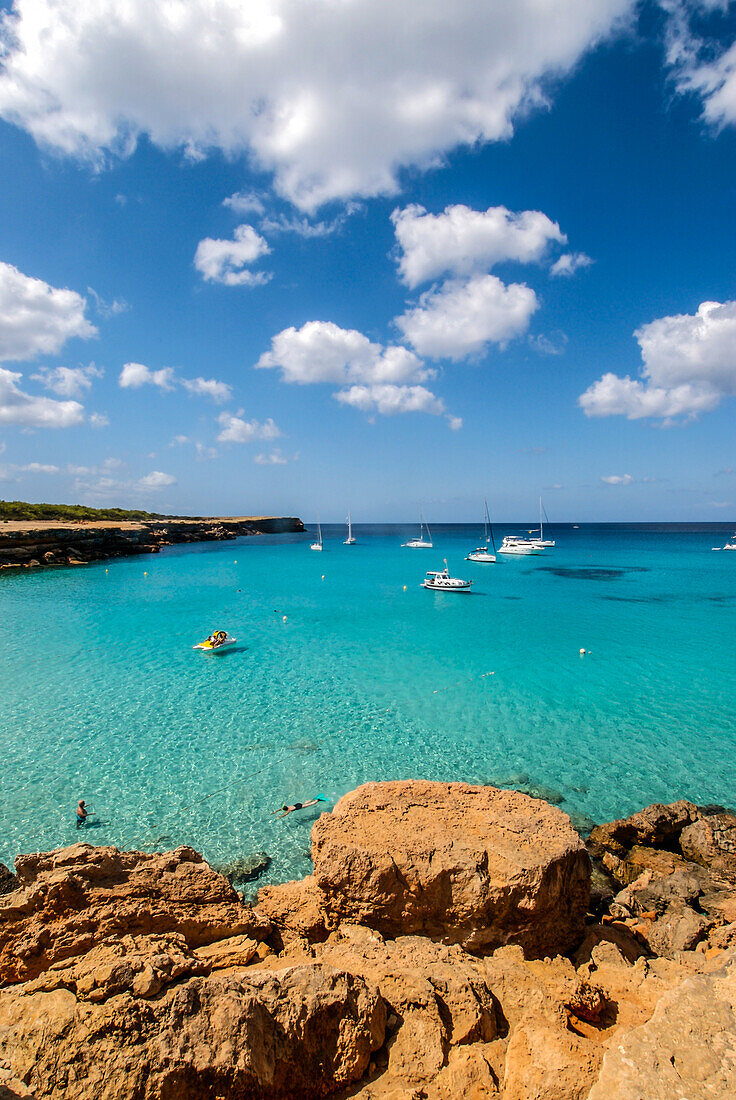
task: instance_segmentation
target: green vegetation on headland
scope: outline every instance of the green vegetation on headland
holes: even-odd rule
[[[109,520],[128,521],[169,519],[173,517],[141,510],[129,510],[118,508],[98,509],[85,506],[41,503],[35,504],[19,501],[0,501],[0,520],[35,521],[45,520],[80,521]]]

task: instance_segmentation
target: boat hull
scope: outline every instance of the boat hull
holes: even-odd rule
[[[485,551],[478,553],[469,553],[464,560],[477,563],[495,563],[497,559],[495,554],[486,553]]]

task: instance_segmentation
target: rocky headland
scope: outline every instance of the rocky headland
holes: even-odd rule
[[[186,543],[226,540],[260,534],[305,531],[302,521],[295,517],[227,517],[223,518],[175,518],[158,520],[122,521],[103,520],[74,522],[44,521],[5,521],[0,524],[0,569],[35,568],[65,565],[77,565],[131,555],[156,553],[166,546]]]
[[[686,802],[652,806],[624,820],[597,826],[584,842],[562,810],[522,793],[489,787],[409,781],[369,784],[346,796],[313,826],[313,874],[303,881],[262,888],[253,906],[189,847],[157,855],[81,844],[54,852],[24,856],[0,880],[0,1098],[40,1097],[62,1100],[198,1100],[204,1098],[303,1100],[328,1096],[369,1100],[702,1100],[736,1095],[736,815]]]

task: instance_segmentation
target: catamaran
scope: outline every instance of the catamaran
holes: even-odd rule
[[[446,558],[444,560],[445,568],[441,571],[428,571],[422,584],[423,588],[438,591],[461,592],[469,591],[474,581],[452,577],[450,576]]]
[[[401,546],[411,548],[422,548],[433,549],[433,544],[429,527],[424,520],[422,510],[420,504],[420,528],[418,537],[409,540]],[[426,539],[423,535],[426,528]]]
[[[487,501],[484,497],[484,545],[477,547],[467,555],[465,560],[480,563],[496,563],[495,543],[487,505]],[[489,549],[489,541],[493,547],[493,554]]]
[[[318,533],[317,541],[316,541],[311,544],[310,549],[314,551],[323,551],[323,541],[320,522],[318,517],[317,523]]]
[[[352,545],[356,544],[356,538],[352,534],[351,515],[349,510],[347,518],[347,536],[344,541],[344,545]]]

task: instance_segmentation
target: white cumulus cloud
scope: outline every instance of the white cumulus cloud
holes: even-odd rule
[[[634,333],[641,350],[643,363],[640,380],[607,372],[580,396],[579,403],[587,415],[593,417],[623,415],[630,419],[691,417],[716,408],[722,399],[736,394],[736,300],[723,303],[703,302],[695,313],[662,317],[643,326]]]
[[[212,379],[206,379],[202,377],[198,377],[194,379],[182,379],[181,384],[186,391],[195,396],[204,396],[208,397],[217,403],[224,403],[232,398],[232,389],[228,384]]]
[[[422,385],[412,385],[374,384],[372,385],[354,385],[333,395],[339,402],[355,407],[366,412],[376,412],[387,416],[410,412],[420,412],[435,415],[442,415],[446,413],[445,403]]]
[[[287,458],[278,448],[270,452],[266,452],[255,455],[253,460],[256,464],[263,465],[284,465],[288,463]]]
[[[724,22],[719,29],[713,26],[713,30],[726,31],[721,38],[705,38],[696,27],[698,17],[705,13],[720,12],[727,21],[730,15],[729,0],[659,0],[668,15],[667,28],[667,60],[672,65],[678,89],[682,93],[691,93],[700,97],[703,105],[703,117],[709,123],[718,127],[736,124],[736,43],[733,39],[733,23]]]
[[[484,0],[401,0],[354,0],[338,3],[309,0],[17,0],[1,23],[0,116],[30,132],[40,145],[100,163],[111,155],[130,155],[142,133],[161,148],[181,148],[196,158],[214,148],[232,154],[248,152],[257,166],[274,172],[277,191],[307,211],[331,199],[396,192],[400,167],[434,165],[453,148],[509,138],[517,115],[542,100],[545,77],[563,75],[635,9],[634,0]]]
[[[176,477],[161,471],[152,471],[152,472],[140,478],[137,483],[140,488],[146,490],[158,490],[168,487],[177,483]]]
[[[236,227],[232,240],[205,238],[199,242],[195,255],[194,264],[205,280],[231,286],[252,286],[261,285],[270,279],[270,274],[265,272],[253,272],[247,267],[271,251],[264,238],[250,225],[244,224]]]
[[[20,389],[22,374],[0,367],[0,425],[16,425],[28,428],[40,427],[47,428],[66,428],[82,423],[85,418],[82,404],[72,400],[60,401],[44,396],[32,396]]]
[[[255,440],[270,440],[280,437],[282,433],[271,417],[264,422],[260,422],[254,419],[249,421],[244,420],[242,410],[237,415],[225,412],[221,413],[218,419],[221,430],[217,437],[217,442],[244,443],[249,443]]]
[[[18,361],[32,359],[41,354],[51,355],[59,352],[67,340],[73,337],[89,338],[97,334],[97,330],[85,316],[86,300],[74,290],[54,288],[40,279],[27,276],[8,263],[0,262],[0,361]]]
[[[92,363],[85,367],[70,368],[66,367],[59,367],[53,368],[43,367],[31,376],[33,380],[40,381],[45,387],[61,396],[74,397],[80,396],[91,388],[93,379],[102,377],[104,373],[103,368],[98,368]]]
[[[331,322],[312,321],[306,323],[299,329],[292,327],[283,330],[272,338],[271,349],[262,355],[256,364],[257,368],[280,368],[282,381],[299,384],[330,383],[343,385],[352,382],[376,383],[381,382],[400,383],[425,380],[433,374],[410,350],[399,346],[384,347],[371,341],[357,330],[346,330]]]
[[[396,319],[396,323],[405,338],[419,354],[427,357],[457,359],[481,353],[490,342],[504,347],[508,341],[526,331],[531,317],[538,305],[534,291],[524,284],[505,284],[494,275],[479,275],[466,280],[451,280],[422,294],[417,305]]]
[[[601,476],[601,481],[610,485],[630,485],[635,481],[631,474],[625,474],[623,475],[615,475]]]
[[[464,205],[449,206],[439,215],[429,214],[421,205],[411,205],[401,210],[395,210],[391,216],[399,250],[398,265],[401,278],[411,288],[446,273],[457,276],[489,271],[497,263],[509,260],[527,263],[541,260],[551,242],[566,243],[566,238],[557,224],[539,211],[511,212],[502,206],[476,211]]]
[[[550,269],[551,276],[571,276],[577,271],[585,268],[589,266],[593,263],[592,259],[584,253],[581,252],[563,253]]]
[[[171,392],[177,387],[183,387],[190,395],[208,397],[216,403],[222,404],[232,397],[232,388],[226,383],[213,379],[206,379],[202,376],[193,379],[179,378],[173,368],[168,367],[157,370],[152,370],[143,364],[132,362],[124,365],[118,380],[120,388],[138,389],[145,385],[152,385],[164,392]]]
[[[153,371],[143,364],[132,362],[124,364],[119,377],[119,387],[136,389],[149,384],[155,386],[163,391],[171,391],[174,387],[174,370],[168,367]]]

